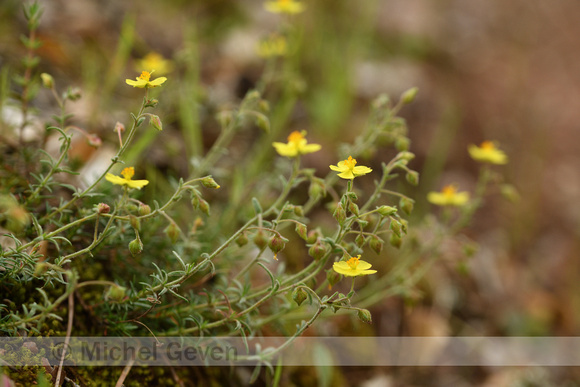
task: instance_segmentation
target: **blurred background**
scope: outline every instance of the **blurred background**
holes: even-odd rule
[[[147,157],[153,169],[186,175],[189,162],[183,155],[203,152],[216,137],[215,111],[238,102],[245,92],[256,86],[264,70],[264,60],[256,54],[256,43],[289,22],[300,31],[297,48],[288,58],[294,69],[291,85],[297,96],[286,126],[293,130],[307,129],[312,142],[337,143],[350,140],[364,125],[371,101],[384,92],[396,100],[402,92],[416,85],[420,90],[416,100],[400,112],[409,125],[412,151],[418,156],[410,165],[421,173],[421,186],[410,194],[417,200],[417,217],[431,210],[424,195],[454,181],[463,189],[474,189],[478,167],[466,153],[467,145],[494,139],[511,159],[501,171],[520,193],[519,201],[511,203],[493,194],[475,217],[466,234],[480,246],[467,265],[468,275],[459,273],[448,261],[434,267],[418,287],[419,295],[411,300],[395,296],[371,307],[374,323],[360,332],[371,335],[572,336],[580,335],[580,242],[580,157],[579,148],[580,96],[580,5],[577,1],[499,0],[365,0],[306,0],[307,11],[288,20],[265,11],[259,0],[170,0],[166,1],[42,0],[44,13],[38,33],[42,41],[40,70],[52,74],[60,85],[80,86],[84,97],[72,106],[76,122],[114,144],[114,122],[126,119],[126,107],[136,105],[133,90],[118,80],[137,76],[136,60],[154,51],[175,63],[164,94],[165,129],[176,134],[153,147],[153,139],[141,141],[132,158]],[[390,369],[348,370],[337,376],[344,385],[420,385],[427,380],[434,385],[476,385],[501,386],[529,380],[530,385],[573,385],[580,377],[573,369],[540,369],[416,370]],[[18,37],[27,31],[19,0],[3,0],[0,6],[0,72],[16,71],[25,52]],[[317,328],[321,334],[354,334],[350,320],[328,319]],[[326,174],[328,165],[334,162],[334,154],[310,156],[306,161]],[[197,126],[202,135],[181,142],[180,131]],[[35,102],[40,112],[51,103],[48,94],[40,93]],[[80,148],[79,165],[87,163],[91,155]]]

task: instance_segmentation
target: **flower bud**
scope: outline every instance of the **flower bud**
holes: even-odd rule
[[[138,211],[138,207],[134,204],[132,203],[130,203],[126,205],[126,210],[130,213]]]
[[[417,94],[419,89],[417,87],[413,87],[413,88],[406,90],[401,96],[401,100],[403,104],[409,104],[413,102],[416,97]]]
[[[143,252],[143,245],[139,237],[137,237],[137,238],[130,242],[129,245],[129,249],[133,257],[135,257]]]
[[[336,272],[332,269],[328,269],[327,271],[326,269],[326,277],[329,284],[329,288],[333,286],[340,281],[341,277],[341,275]]]
[[[317,240],[319,236],[319,232],[315,230],[312,230],[308,232],[306,242],[309,244],[314,244]]]
[[[228,127],[231,123],[233,119],[233,113],[230,111],[222,111],[218,113],[217,112],[216,119],[220,124],[223,128]]]
[[[159,101],[156,99],[145,100],[145,107],[156,107]]]
[[[359,309],[357,316],[360,320],[368,324],[371,324],[372,322],[372,316],[369,310],[365,309]]]
[[[357,216],[359,215],[359,206],[351,201],[349,203],[349,211],[353,214]]]
[[[102,214],[106,214],[110,212],[110,206],[104,203],[99,203],[96,207],[96,209],[97,213]]]
[[[248,101],[253,100],[260,100],[261,96],[260,92],[257,90],[250,90],[246,95],[244,99],[247,99]]]
[[[140,221],[138,218],[133,215],[129,215],[129,217],[130,223],[133,228],[134,229],[140,232],[141,230],[141,226]]]
[[[334,210],[333,216],[338,222],[341,225],[345,222],[346,218],[346,211],[345,211],[343,206],[342,203],[339,202],[336,207],[335,212]]]
[[[97,148],[101,146],[102,145],[102,141],[100,137],[95,134],[88,134],[87,137],[87,141],[90,146]]]
[[[401,223],[398,221],[392,218],[391,217],[390,228],[393,232],[395,234],[400,238],[401,236]]]
[[[410,139],[406,137],[402,136],[399,136],[395,141],[395,148],[399,151],[408,151],[408,150],[410,147]]]
[[[377,212],[379,212],[379,214],[386,217],[386,216],[390,216],[395,214],[397,211],[398,210],[394,207],[383,205],[377,209]]]
[[[407,162],[412,160],[416,157],[415,156],[413,153],[406,151],[402,151],[404,152],[401,152],[395,157],[401,160],[407,161]]]
[[[385,94],[380,94],[376,99],[372,101],[372,107],[375,109],[380,109],[387,105],[390,101],[390,100],[389,96]]]
[[[319,240],[317,240],[315,244],[314,244],[309,248],[308,253],[311,257],[317,260],[321,259],[326,254],[327,250],[323,243]]]
[[[114,132],[123,133],[125,131],[125,127],[122,123],[118,122],[117,121],[114,128]]]
[[[304,240],[306,240],[308,239],[307,232],[307,226],[301,223],[297,223],[295,229],[296,233]]]
[[[163,130],[162,125],[162,123],[158,115],[149,115],[150,119],[149,123],[156,129],[159,131],[161,131]]]
[[[268,118],[264,115],[256,112],[256,116],[255,121],[256,126],[264,131],[264,132],[269,133],[270,129],[270,122]]]
[[[293,209],[295,215],[299,217],[300,217],[304,216],[303,207],[301,206],[294,206]]]
[[[126,294],[126,288],[122,286],[114,285],[116,286],[111,286],[108,290],[105,297],[108,299],[118,302],[121,302],[124,298]]]
[[[65,94],[65,99],[68,99],[72,101],[75,101],[81,98],[81,91],[79,88],[75,87],[73,88],[69,88]]]
[[[268,113],[270,110],[270,106],[268,101],[263,99],[259,102],[258,106],[261,111],[265,113]]]
[[[148,205],[141,203],[140,203],[138,208],[138,212],[140,216],[145,216],[150,214],[151,212],[151,207]]]
[[[193,209],[198,209],[200,204],[200,200],[199,196],[194,194],[193,196],[192,194],[191,202]]]
[[[402,219],[399,220],[401,225],[401,229],[404,234],[407,234],[408,225],[408,221],[404,219],[400,218]]]
[[[235,241],[238,246],[241,247],[247,244],[248,243],[248,239],[246,233],[244,232],[242,232]]]
[[[41,73],[40,75],[43,86],[49,89],[52,89],[54,86],[54,79],[50,74],[46,73]]]
[[[190,232],[193,234],[198,231],[196,230],[204,225],[204,223],[201,217],[197,217],[194,222]]]
[[[208,177],[204,177],[201,181],[202,185],[207,188],[216,189],[220,188],[220,184],[219,186],[214,179],[210,176],[206,176]]]
[[[288,242],[288,239],[280,237],[280,236],[276,234],[269,240],[268,245],[268,246],[272,251],[275,255],[274,257],[276,260],[277,253],[284,249],[286,242]]]
[[[307,297],[307,293],[300,287],[294,290],[292,294],[292,298],[297,304],[299,306],[305,301]]]
[[[398,249],[400,248],[402,243],[402,239],[398,236],[396,234],[392,233],[389,239],[389,243],[394,247]]]
[[[418,172],[414,171],[408,171],[406,175],[406,179],[408,183],[414,186],[417,186],[419,182],[419,176]]]
[[[209,217],[210,211],[209,203],[203,199],[199,198],[199,209]]]
[[[180,235],[180,231],[179,228],[176,223],[172,221],[165,229],[164,231],[174,245],[177,242]]]
[[[373,235],[370,240],[369,245],[372,250],[377,254],[380,254],[383,248],[383,245],[384,241],[380,238],[375,235]]]
[[[351,191],[352,192],[348,192],[344,195],[347,196],[351,201],[355,202],[358,201],[358,197],[356,193]]]
[[[262,230],[258,230],[255,235],[253,239],[253,242],[258,248],[263,249],[265,248],[268,243],[264,235],[264,233]]]
[[[399,204],[400,208],[407,214],[411,214],[412,210],[413,212],[414,204],[414,200],[405,197],[401,197]]]

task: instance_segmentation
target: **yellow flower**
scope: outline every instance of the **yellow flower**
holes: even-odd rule
[[[282,36],[274,35],[267,39],[260,41],[256,48],[259,56],[266,58],[278,56],[283,56],[287,54],[287,43],[286,39]]]
[[[339,172],[338,176],[344,179],[354,179],[355,177],[364,175],[371,172],[372,170],[371,168],[364,166],[355,166],[357,163],[356,159],[354,159],[349,155],[348,159],[338,162],[337,166],[331,165],[330,168],[331,170]]]
[[[275,142],[272,144],[275,148],[278,153],[282,156],[289,157],[295,157],[301,154],[306,154],[316,152],[321,149],[321,145],[317,144],[308,144],[306,139],[303,137],[306,135],[306,131],[299,132],[294,130],[288,137],[288,143],[284,144],[285,143]]]
[[[107,173],[105,177],[106,180],[114,184],[121,185],[125,185],[131,188],[135,188],[140,189],[150,182],[147,180],[131,180],[135,172],[133,167],[128,167],[123,169],[121,173],[122,177],[117,176],[110,173]]]
[[[495,143],[490,141],[484,141],[479,148],[475,145],[469,145],[468,150],[471,157],[475,160],[481,162],[485,162],[493,164],[505,164],[508,162],[508,158],[506,154],[502,151],[497,148]]]
[[[143,71],[140,76],[136,78],[136,81],[131,80],[126,78],[126,83],[134,87],[143,88],[150,88],[159,86],[164,83],[168,79],[165,77],[160,77],[150,81],[151,74],[153,70],[151,72]]]
[[[264,8],[268,11],[274,13],[280,13],[295,14],[303,12],[305,8],[304,4],[298,1],[294,0],[271,0],[264,3]]]
[[[439,192],[429,192],[427,195],[427,199],[430,203],[441,206],[462,206],[466,204],[469,200],[470,196],[469,192],[457,192],[457,187],[454,185],[447,185]]]
[[[161,75],[167,74],[172,71],[173,67],[172,61],[166,59],[161,55],[155,52],[151,52],[141,59],[137,61],[136,66],[138,70],[145,68],[152,69]]]
[[[369,270],[372,265],[365,261],[360,260],[360,254],[356,257],[352,257],[347,261],[334,262],[333,266],[333,270],[338,273],[347,276],[355,277],[356,276],[373,274],[377,272],[376,270]]]

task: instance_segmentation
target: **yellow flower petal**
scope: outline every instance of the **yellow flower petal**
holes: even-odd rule
[[[338,162],[336,166],[333,165],[329,166],[331,170],[339,172],[338,176],[344,179],[354,179],[355,177],[364,175],[373,171],[371,168],[364,166],[355,166],[357,163],[356,159],[354,159],[349,155],[348,159]]]
[[[373,274],[377,272],[376,270],[368,270],[372,265],[365,261],[360,260],[360,254],[355,258],[351,258],[347,261],[341,261],[333,263],[333,270],[338,273],[347,276],[351,276],[353,277],[363,275],[368,275]]]
[[[272,144],[275,148],[278,153],[282,156],[289,157],[295,157],[302,154],[306,154],[315,152],[321,149],[321,145],[317,144],[308,144],[306,139],[304,137],[306,134],[305,130],[301,132],[295,131],[288,136],[288,143],[275,142]]]
[[[108,173],[105,175],[105,179],[110,182],[117,185],[128,186],[126,187],[140,189],[150,182],[147,180],[131,180],[134,175],[134,167],[128,167],[123,169],[122,173],[123,177],[118,176]]]
[[[111,174],[112,173],[107,173],[105,177],[106,180],[114,184],[120,185],[124,185],[126,180],[124,178]]]
[[[502,151],[496,147],[495,143],[490,141],[484,141],[479,147],[472,144],[468,146],[468,151],[471,157],[475,160],[480,162],[484,162],[494,164],[502,165],[508,163],[508,158],[506,154]]]
[[[443,188],[441,192],[429,192],[427,195],[427,199],[430,203],[441,206],[462,206],[466,204],[469,200],[470,196],[469,192],[457,192],[457,189],[455,185],[448,185]]]
[[[302,148],[302,153],[304,154],[309,153],[313,153],[318,151],[323,147],[319,144],[304,144],[304,145]]]
[[[149,82],[149,83],[152,87],[156,87],[164,83],[167,79],[166,77],[159,77],[154,80]]]
[[[141,188],[149,183],[149,181],[147,180],[130,180],[126,182],[127,183],[125,184],[131,188],[141,189]]]
[[[152,52],[136,62],[136,69],[139,70],[144,68],[151,69],[155,70],[158,74],[163,75],[168,73],[173,70],[173,64],[171,60],[168,60],[158,53]]]
[[[148,82],[142,79],[137,79],[136,81],[128,79],[126,79],[126,83],[134,87],[144,88],[146,85],[147,83]]]
[[[296,148],[290,144],[286,144],[278,142],[274,142],[273,145],[278,153],[282,156],[287,157],[293,157],[297,156],[298,152]]]
[[[140,76],[136,78],[136,81],[131,80],[126,78],[126,83],[134,87],[142,88],[157,87],[163,83],[168,79],[165,77],[161,77],[150,81],[151,72],[143,71]]]
[[[348,170],[344,172],[338,174],[338,176],[344,179],[349,179],[347,180],[354,179],[356,176],[351,172],[353,171]]]
[[[269,1],[264,4],[264,8],[268,11],[274,13],[281,13],[296,14],[304,11],[305,7],[304,4],[294,0],[277,0],[273,1]]]
[[[368,167],[362,166],[357,166],[353,168],[353,174],[356,176],[364,175],[369,173],[372,172],[372,169]]]

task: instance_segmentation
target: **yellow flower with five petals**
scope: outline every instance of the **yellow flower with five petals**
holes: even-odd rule
[[[278,13],[297,14],[303,12],[305,8],[304,4],[298,1],[294,0],[272,0],[264,3],[264,8],[268,11],[274,13]]]
[[[440,206],[455,206],[459,207],[465,205],[469,201],[470,197],[470,193],[465,191],[461,192],[457,192],[457,185],[447,185],[439,192],[429,192],[427,195],[427,200],[431,203]]]
[[[124,177],[117,176],[110,173],[106,173],[105,179],[113,184],[126,186],[132,188],[140,189],[150,182],[147,180],[131,180],[135,172],[133,167],[127,167],[122,170],[121,175]]]
[[[473,144],[469,145],[468,150],[469,153],[472,158],[477,161],[500,165],[508,163],[508,158],[506,154],[502,151],[498,149],[495,143],[491,141],[484,141],[479,147]]]
[[[306,131],[299,132],[294,130],[288,137],[288,143],[275,142],[272,144],[275,148],[278,153],[282,156],[289,157],[294,157],[305,154],[316,152],[321,149],[321,145],[317,144],[308,144],[305,137]]]
[[[135,81],[128,79],[126,79],[126,83],[134,87],[143,88],[150,88],[157,87],[164,83],[168,79],[165,77],[160,77],[150,81],[151,74],[154,70],[150,72],[146,71],[142,71],[141,76],[137,77]]]
[[[156,52],[150,52],[141,59],[136,62],[137,71],[144,68],[148,69],[152,69],[158,73],[156,74],[163,75],[168,73],[173,70],[173,62],[164,58],[163,56]]]
[[[360,254],[356,257],[351,257],[349,260],[336,262],[333,265],[333,270],[338,273],[346,276],[357,277],[355,276],[368,275],[373,274],[377,272],[376,270],[369,270],[372,266],[371,264],[365,261],[360,260]]]
[[[344,179],[354,179],[355,177],[364,175],[369,173],[373,170],[371,168],[364,166],[356,166],[357,161],[350,156],[347,159],[339,162],[336,166],[332,165],[330,167],[331,170],[339,172],[338,176]]]

